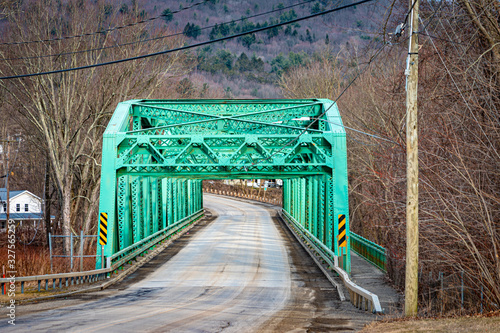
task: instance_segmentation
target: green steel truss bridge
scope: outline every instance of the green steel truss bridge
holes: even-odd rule
[[[102,157],[102,170],[99,209],[107,218],[107,229],[100,235],[108,238],[102,254],[99,246],[97,266],[101,268],[101,254],[108,262],[133,251],[146,241],[163,235],[200,215],[203,207],[202,179],[283,179],[283,213],[324,248],[328,248],[336,255],[345,254],[344,269],[350,273],[350,254],[346,148],[346,135],[338,109],[334,102],[324,99],[305,99],[301,100],[131,100],[119,104],[110,121],[104,134]]]

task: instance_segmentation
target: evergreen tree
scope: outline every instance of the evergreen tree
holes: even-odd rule
[[[312,13],[310,14],[313,14],[321,12],[322,10],[321,6],[319,2],[316,2],[312,7],[310,12]]]
[[[313,41],[312,37],[310,33],[309,29],[306,29],[306,41],[309,41],[307,42],[312,43]]]
[[[215,40],[213,39],[219,38],[219,33],[220,35],[219,28],[218,24],[215,24],[215,25],[210,32],[209,35],[210,40]]]
[[[162,19],[167,23],[171,22],[173,19],[173,15],[172,11],[168,8],[162,12]]]
[[[191,37],[195,39],[201,34],[200,27],[200,26],[193,24],[195,23],[190,23],[188,22],[184,28],[183,30],[183,34],[187,37]]]
[[[253,43],[254,44],[256,42],[256,38],[255,34],[250,34],[241,37],[240,40],[243,46],[247,47],[249,49]]]

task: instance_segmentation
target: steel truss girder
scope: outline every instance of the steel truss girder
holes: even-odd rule
[[[104,134],[101,182],[100,211],[108,213],[108,243],[104,248],[104,256],[109,256],[199,210],[203,207],[202,179],[263,179],[284,178],[283,197],[283,208],[309,231],[337,254],[341,253],[336,238],[338,234],[338,216],[346,215],[346,230],[349,238],[349,221],[347,191],[347,173],[345,131],[336,105],[328,100],[270,100],[266,101],[222,100],[135,100],[119,104]],[[348,244],[345,269],[350,270],[350,253]]]

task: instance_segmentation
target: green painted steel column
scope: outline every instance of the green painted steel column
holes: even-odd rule
[[[284,181],[283,179],[282,196],[282,203],[283,209],[287,211],[288,212],[290,212],[289,201],[289,181],[290,180],[286,179]]]
[[[181,194],[182,192],[180,204],[181,206],[181,215],[180,217],[181,219],[185,217],[186,215],[187,200],[186,187],[186,181],[185,179],[181,179]]]
[[[193,190],[192,185],[192,181],[188,179],[187,182],[187,187],[188,191],[187,196],[187,205],[188,209],[187,216],[191,215],[193,211],[192,190]]]
[[[107,235],[107,243],[104,247],[104,255],[107,257],[118,251],[117,219],[116,216],[116,193],[117,177],[115,165],[116,159],[107,158],[103,158],[101,168],[100,198],[99,203],[99,212],[104,212],[108,214]],[[105,133],[103,139],[103,156],[117,156],[117,143],[116,134],[109,134]],[[101,263],[101,247],[97,245],[97,258],[96,267],[100,267]],[[99,228],[97,228],[97,233],[99,233]],[[99,225],[99,221],[98,219],[97,225]]]
[[[298,208],[299,208],[298,203],[300,195],[300,190],[298,186],[299,181],[298,180],[296,177],[294,180],[293,178],[293,186],[292,190],[293,200],[293,215],[296,220],[300,222],[299,220],[299,216],[300,216]]]
[[[130,189],[129,176],[125,175],[118,178],[117,209],[118,214],[117,214],[119,234],[119,248],[122,249],[129,246],[133,243],[132,232],[130,205]]]
[[[150,177],[143,177],[142,186],[143,202],[142,200],[143,210],[143,223],[144,237],[148,237],[151,233],[151,219],[150,221],[151,215],[150,213],[151,207],[150,182],[150,180],[149,182]]]
[[[169,181],[165,178],[161,178],[161,186],[162,200],[161,204],[162,208],[162,229],[166,228],[168,225],[168,217],[167,219],[168,213],[168,197],[167,190],[168,192],[168,187],[167,182]]]
[[[160,230],[159,227],[159,217],[158,213],[159,209],[159,205],[158,196],[159,198],[158,182],[156,177],[152,177],[150,184],[151,184],[151,207],[152,207],[151,211],[152,233],[152,234],[155,233]]]
[[[171,178],[167,178],[166,181],[167,188],[166,191],[167,195],[166,199],[167,205],[167,222],[168,226],[172,225],[174,221],[174,217],[173,196],[174,189],[173,183],[173,179]]]
[[[326,193],[325,189],[326,189],[325,177],[324,176],[319,179],[318,190],[319,193],[318,198],[318,238],[324,245],[326,240],[325,233],[325,224],[326,204],[325,206],[326,200]]]
[[[146,227],[147,221],[144,214],[145,210],[145,196],[144,189],[145,177],[140,176],[139,181],[139,199],[137,203],[139,207],[140,217],[140,222],[141,222],[138,227],[139,239],[141,240],[146,237]]]
[[[334,134],[334,147],[336,154],[339,158],[334,159],[333,184],[334,182],[334,205],[333,209],[334,213],[333,215],[335,223],[335,235],[337,250],[338,252],[338,224],[339,216],[344,215],[346,220],[345,224],[347,240],[347,248],[346,253],[347,257],[345,263],[345,269],[349,274],[351,270],[350,265],[350,243],[349,239],[350,235],[349,228],[348,188],[347,162],[346,143],[346,139],[345,134]]]
[[[306,194],[307,196],[306,189],[306,179],[301,177],[300,182],[300,213],[302,226],[307,229],[306,224],[307,220],[306,211]]]
[[[188,198],[187,191],[187,183],[188,183],[186,179],[183,179],[182,182],[183,199],[182,204],[182,218],[186,217],[187,215]]]
[[[141,207],[142,203],[140,201],[140,188],[141,186],[140,177],[135,177],[131,182],[131,199],[132,211],[133,233],[133,238],[134,244],[142,239],[140,230],[142,225],[142,218]]]
[[[338,254],[338,222],[339,216],[345,215],[346,223],[347,251],[347,257],[345,263],[345,270],[350,273],[350,265],[349,218],[348,195],[347,155],[346,142],[346,135],[344,127],[337,105],[331,101],[327,100],[322,100],[324,108],[328,109],[326,116],[328,122],[328,126],[330,134],[325,138],[331,142],[332,148],[332,172],[333,181],[331,206],[335,241],[335,253]]]
[[[173,223],[174,223],[179,220],[179,216],[178,212],[179,206],[178,202],[179,198],[178,190],[179,180],[175,178],[172,181],[172,190],[173,188],[172,194],[171,201],[172,199],[173,219]]]
[[[286,179],[284,181],[283,179],[282,196],[282,206],[285,211],[290,212],[289,203],[289,181],[290,180]]]
[[[306,204],[307,212],[307,221],[308,231],[315,235],[314,232],[315,227],[314,226],[314,218],[313,218],[315,211],[313,192],[314,187],[313,184],[313,179],[309,176],[306,180],[307,196],[308,194],[307,205]]]
[[[200,185],[201,181],[199,180],[197,180],[196,183],[196,188],[197,198],[195,211],[196,211],[200,210],[202,206],[201,202],[202,202],[203,195],[203,191],[201,186]]]
[[[184,185],[185,191],[185,203],[184,207],[185,207],[184,217],[187,217],[189,214],[189,185],[190,181],[187,179],[185,179],[184,181],[185,187]]]
[[[327,176],[325,187],[326,196],[325,207],[325,245],[333,251],[337,255],[335,244],[333,241],[334,234],[332,229],[334,224],[333,217],[333,186],[332,177]]]
[[[131,103],[120,103],[114,113],[103,135],[102,155],[101,174],[99,209],[99,213],[104,212],[108,214],[107,229],[107,243],[104,247],[104,256],[108,257],[118,250],[118,243],[116,209],[116,201],[117,175],[116,168],[118,144],[122,141],[123,137],[121,132],[127,128],[129,119],[129,115],[128,111]],[[96,268],[101,268],[101,246],[97,246]],[[99,215],[97,213],[96,221],[99,226]],[[99,227],[96,234],[99,236]]]
[[[311,203],[312,207],[311,211],[312,211],[311,217],[312,221],[312,228],[311,232],[316,238],[320,239],[318,233],[318,217],[319,213],[318,200],[318,182],[317,177],[311,177],[312,191],[311,189],[312,197]]]

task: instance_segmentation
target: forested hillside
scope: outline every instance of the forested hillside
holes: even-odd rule
[[[307,64],[325,48],[330,48],[334,53],[347,49],[360,51],[371,42],[380,42],[380,36],[378,28],[390,3],[384,0],[376,3],[350,8],[340,12],[245,36],[208,46],[192,51],[197,61],[196,70],[179,86],[179,93],[185,97],[196,95],[196,89],[192,84],[207,88],[209,86],[217,89],[222,96],[230,98],[276,98],[281,96],[280,90],[276,88],[277,80],[282,73],[290,68]],[[198,1],[151,1],[141,4],[136,1],[124,1],[120,4],[113,5],[113,9],[118,9],[121,14],[135,9],[145,17],[165,16],[154,24],[167,26],[171,29],[182,32],[189,44],[207,40],[211,40],[291,20],[354,2],[350,0],[340,1],[325,0],[321,1],[250,1],[246,2],[213,0],[197,5]]]

